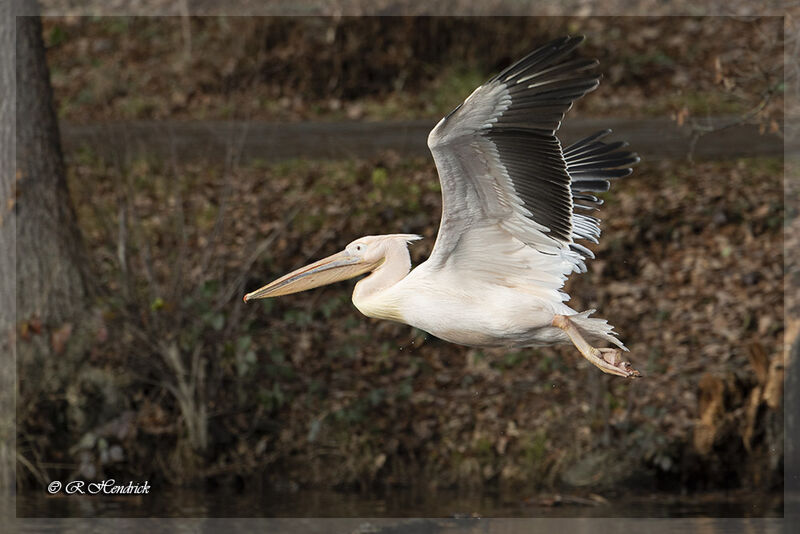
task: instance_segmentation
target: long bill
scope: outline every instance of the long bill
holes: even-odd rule
[[[380,262],[366,262],[362,258],[352,255],[346,251],[343,251],[296,270],[244,296],[244,303],[254,299],[275,297],[299,292],[355,277],[371,270],[378,266]]]

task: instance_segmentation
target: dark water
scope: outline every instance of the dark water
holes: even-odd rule
[[[688,496],[664,495],[633,495],[599,504],[555,504],[552,498],[545,498],[535,505],[516,496],[463,496],[446,492],[412,496],[407,492],[378,497],[322,491],[279,494],[187,491],[170,489],[159,492],[155,489],[147,496],[118,498],[83,496],[49,497],[36,492],[17,495],[16,502],[0,500],[0,511],[10,522],[0,525],[0,532],[69,532],[82,533],[119,532],[145,532],[149,534],[184,532],[259,532],[303,534],[341,533],[346,534],[502,534],[541,532],[561,534],[576,532],[589,534],[622,533],[695,533],[711,534],[796,532],[796,519],[789,514],[784,519],[784,497],[780,494],[707,494]],[[800,499],[787,497],[787,510],[794,510]]]
[[[669,494],[632,495],[621,497],[585,497],[551,494],[531,498],[524,495],[468,495],[451,492],[416,494],[409,492],[395,492],[379,497],[356,493],[342,493],[331,491],[305,491],[278,493],[215,491],[207,492],[153,487],[147,495],[131,496],[67,495],[49,496],[45,490],[17,495],[16,517],[205,517],[248,517],[253,518],[274,517],[430,517],[451,518],[504,517],[508,518],[533,517],[637,517],[664,518],[687,517],[742,517],[751,518],[783,516],[783,494],[729,494],[719,493],[684,496]]]

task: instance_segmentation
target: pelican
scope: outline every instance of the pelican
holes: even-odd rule
[[[585,213],[595,209],[603,202],[591,193],[608,191],[610,179],[628,176],[639,157],[633,152],[618,150],[627,143],[601,141],[611,130],[601,131],[563,149],[556,135],[564,116],[576,100],[597,87],[601,76],[593,72],[598,60],[568,57],[583,40],[583,36],[558,38],[524,57],[479,87],[434,127],[427,139],[441,182],[443,209],[437,237],[429,258],[412,270],[408,246],[422,236],[410,234],[370,235],[351,241],[343,251],[292,272],[244,296],[244,301],[287,295],[369,273],[356,284],[351,300],[363,315],[409,324],[446,341],[467,346],[520,348],[572,343],[585,358],[605,373],[631,378],[641,375],[620,357],[626,348],[606,320],[589,316],[596,310],[576,311],[566,304],[570,297],[562,290],[568,274],[586,272],[585,260],[595,255],[576,239],[598,243],[600,220]],[[615,347],[594,347],[606,343]]]

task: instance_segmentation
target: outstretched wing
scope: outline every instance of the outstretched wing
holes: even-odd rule
[[[568,272],[585,270],[584,259],[592,254],[573,240],[579,238],[595,240],[599,234],[596,218],[574,213],[574,200],[588,202],[589,209],[600,201],[585,192],[608,189],[607,178],[628,174],[631,170],[615,168],[636,162],[635,154],[615,152],[618,146],[599,142],[599,135],[578,142],[565,153],[555,135],[565,114],[577,99],[598,86],[600,76],[592,71],[598,61],[587,59],[564,59],[583,41],[583,37],[564,37],[537,49],[478,88],[459,106],[437,124],[428,137],[428,144],[434,158],[442,185],[443,211],[437,240],[428,263],[432,269],[452,268],[475,278],[546,293],[549,298],[566,299],[560,290]]]

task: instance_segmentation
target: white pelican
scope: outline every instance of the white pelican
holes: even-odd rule
[[[588,317],[596,310],[577,312],[564,303],[570,298],[561,290],[569,273],[586,271],[584,260],[594,254],[574,241],[580,238],[597,243],[599,220],[576,210],[593,210],[603,202],[588,192],[609,190],[608,179],[626,176],[639,159],[634,153],[617,150],[626,144],[600,142],[611,130],[600,132],[563,149],[555,134],[573,102],[598,86],[600,76],[592,72],[597,60],[564,58],[582,42],[584,37],[563,37],[539,48],[482,85],[436,125],[427,138],[440,178],[444,209],[436,241],[429,259],[412,270],[407,244],[422,237],[409,234],[366,236],[351,242],[343,251],[290,273],[244,296],[244,301],[290,294],[371,272],[354,286],[353,304],[366,316],[406,323],[452,343],[478,347],[529,347],[572,342],[584,357],[606,373],[632,378],[640,374],[621,358],[621,350],[627,350],[606,320]],[[613,343],[617,348],[596,348],[589,343]]]

